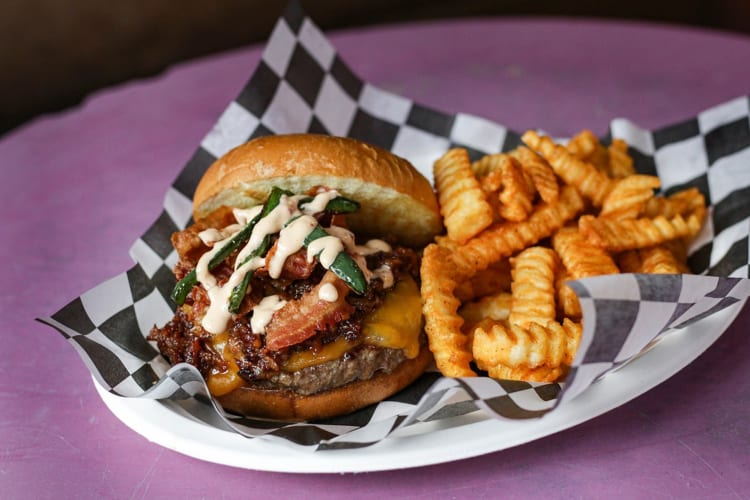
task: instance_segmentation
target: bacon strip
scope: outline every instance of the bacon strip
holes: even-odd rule
[[[320,283],[299,300],[287,302],[284,306],[275,313],[266,327],[266,345],[268,349],[275,351],[297,344],[313,336],[319,331],[323,331],[348,318],[354,311],[354,307],[347,303],[345,299],[349,289],[345,283],[329,271],[324,276]],[[335,301],[331,302],[319,298],[319,290],[327,283],[332,284],[338,292],[338,297]]]
[[[280,277],[291,280],[306,279],[311,275],[318,263],[315,259],[309,262],[307,260],[307,251],[305,247],[287,257],[283,266]],[[273,245],[266,256],[266,266],[271,261],[278,248],[278,239]]]

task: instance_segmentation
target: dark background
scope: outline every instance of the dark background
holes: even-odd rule
[[[3,0],[0,9],[0,135],[40,114],[70,107],[94,90],[131,79],[155,75],[173,63],[265,40],[286,5],[285,1],[233,0],[29,0]],[[352,0],[301,0],[302,6],[316,23],[324,30],[442,18],[501,16],[539,16],[600,17],[659,22],[750,34],[750,0],[649,0],[590,0],[559,2],[548,0],[438,0],[374,1]]]

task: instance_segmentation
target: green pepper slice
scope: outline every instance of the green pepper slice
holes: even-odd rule
[[[242,301],[247,293],[247,289],[255,271],[251,270],[245,274],[242,281],[238,285],[234,287],[230,296],[228,310],[232,313],[236,313],[239,311]],[[250,261],[251,259],[265,255],[269,249],[271,244],[271,235],[266,235],[260,245],[244,259],[238,268]]]
[[[366,292],[368,286],[367,281],[362,271],[352,257],[344,251],[338,253],[338,254],[329,268],[334,274],[345,282],[349,288],[360,295]],[[304,239],[304,246],[307,248],[312,241],[329,235],[321,226],[317,225],[309,235]]]
[[[212,270],[222,262],[249,239],[254,228],[260,219],[268,215],[280,202],[282,195],[292,196],[291,192],[274,186],[261,212],[248,222],[244,228],[236,234],[213,256],[208,265],[208,269]],[[197,283],[197,275],[195,269],[193,269],[177,283],[172,292],[171,297],[173,301],[179,305],[182,305],[190,291]]]
[[[330,200],[326,205],[324,212],[330,214],[346,214],[356,212],[360,207],[359,202],[342,196],[338,196]],[[298,204],[300,207],[312,201],[314,197],[305,197],[300,200]]]

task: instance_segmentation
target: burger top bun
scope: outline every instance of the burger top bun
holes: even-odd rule
[[[428,180],[407,161],[381,148],[348,138],[309,134],[294,134],[259,137],[235,148],[217,160],[205,173],[196,189],[193,202],[193,215],[197,221],[223,205],[243,208],[263,203],[274,185],[298,193],[303,193],[316,186],[325,186],[338,191],[341,195],[360,202],[361,210],[348,216],[348,224],[353,231],[366,236],[393,235],[404,245],[417,247],[426,245],[441,231],[442,225],[435,194]]]

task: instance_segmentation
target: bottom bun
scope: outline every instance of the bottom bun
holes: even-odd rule
[[[225,409],[242,415],[295,422],[299,421],[329,418],[350,413],[383,400],[403,389],[417,379],[425,370],[432,360],[431,352],[424,346],[416,358],[404,361],[390,373],[379,372],[370,379],[356,381],[334,389],[310,395],[303,395],[287,390],[265,390],[244,386],[216,399]]]

